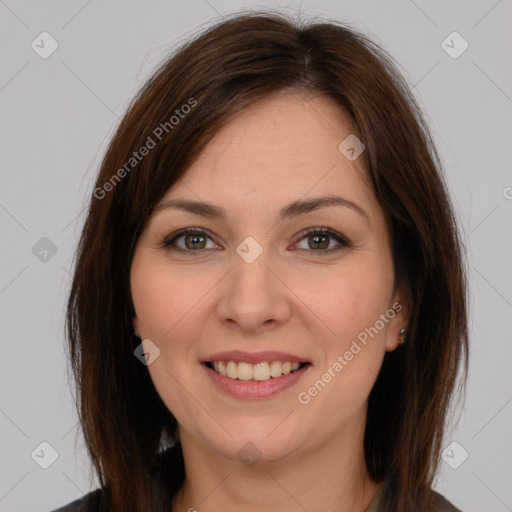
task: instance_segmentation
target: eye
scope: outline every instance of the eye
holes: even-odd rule
[[[344,247],[348,247],[351,246],[351,242],[344,236],[328,228],[320,227],[322,228],[313,228],[303,232],[300,241],[305,240],[307,247],[305,248],[299,248],[299,250],[305,250],[310,254],[314,254],[318,255],[337,251]],[[339,246],[332,248],[330,243],[333,239]]]
[[[171,250],[177,249],[190,254],[198,254],[203,249],[210,249],[216,247],[206,247],[208,239],[212,240],[210,236],[203,230],[191,228],[187,228],[179,231],[163,241],[164,246]],[[183,239],[184,247],[176,243],[179,239]]]
[[[319,255],[336,251],[344,247],[350,247],[352,244],[346,237],[335,231],[329,228],[319,227],[321,228],[312,228],[301,233],[301,237],[299,241],[305,240],[308,246],[307,248],[298,248],[311,254]],[[178,250],[193,255],[200,254],[205,249],[211,249],[219,246],[213,242],[215,247],[207,247],[208,240],[213,241],[210,235],[204,230],[192,228],[188,228],[179,231],[168,237],[163,242],[163,246],[171,250]],[[339,247],[331,247],[332,239],[336,242]],[[182,239],[183,245],[176,243]]]

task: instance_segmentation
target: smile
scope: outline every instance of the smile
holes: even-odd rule
[[[298,370],[307,363],[303,363],[286,361],[272,361],[270,362],[264,361],[253,364],[246,362],[238,362],[230,360],[231,361],[210,361],[204,362],[208,367],[223,376],[233,379],[244,380],[266,381],[272,378],[279,378],[284,375],[292,373]]]
[[[207,355],[198,361],[212,384],[224,394],[240,399],[253,400],[269,398],[295,384],[313,365],[306,355],[294,354],[272,350],[253,352],[238,350],[230,350]]]

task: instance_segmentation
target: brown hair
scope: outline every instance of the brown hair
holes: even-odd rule
[[[133,333],[132,321],[134,314],[129,277],[134,248],[155,205],[192,163],[215,133],[245,106],[272,93],[287,89],[324,94],[345,108],[366,148],[361,157],[371,185],[389,223],[396,284],[405,290],[411,311],[407,345],[385,355],[382,369],[370,394],[364,444],[368,471],[375,482],[389,477],[388,508],[396,511],[429,509],[429,492],[438,467],[446,421],[461,362],[463,371],[460,390],[465,387],[468,368],[467,295],[465,264],[455,218],[444,181],[440,160],[418,105],[390,57],[384,50],[348,25],[336,22],[299,22],[269,11],[239,13],[208,29],[185,44],[157,70],[134,99],[110,143],[103,160],[79,244],[67,312],[69,354],[76,383],[78,412],[88,450],[101,484],[105,505],[116,510],[147,510],[150,502],[150,475],[161,477],[153,463],[163,440],[175,437],[178,424],[157,393],[146,368],[133,354],[140,341]],[[180,455],[166,477],[171,497],[183,483],[183,462]],[[155,147],[135,161],[134,153],[153,141]]]

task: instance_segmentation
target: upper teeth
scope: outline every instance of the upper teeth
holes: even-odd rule
[[[276,378],[295,370],[300,367],[300,363],[296,362],[283,362],[279,361],[265,362],[261,362],[254,364],[245,362],[223,361],[217,361],[213,363],[214,370],[222,375],[233,379],[248,380],[255,379],[253,380],[264,381],[270,379],[271,377]]]

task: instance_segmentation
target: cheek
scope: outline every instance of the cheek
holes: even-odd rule
[[[155,273],[145,273],[145,275],[139,274],[135,274],[131,281],[132,297],[136,314],[141,337],[153,339],[159,337],[158,333],[163,329],[166,317],[170,322],[169,313],[175,309],[175,305],[171,301],[171,296],[167,294],[167,288],[164,280],[155,278]]]
[[[348,265],[343,267],[339,266],[326,269],[319,269],[317,275],[311,275],[297,279],[296,284],[297,294],[320,321],[321,326],[327,337],[322,338],[326,344],[325,349],[329,348],[330,342],[343,343],[349,342],[365,329],[373,325],[387,309],[393,285],[393,276],[382,262],[365,260],[361,258],[359,264]]]
[[[385,336],[387,323],[381,321],[381,316],[389,309],[389,301],[393,285],[393,276],[385,259],[371,258],[361,258],[360,265],[351,265],[340,272],[340,268],[321,284],[317,281],[311,289],[317,303],[315,311],[332,332],[326,338],[317,338],[325,353],[325,359],[311,383],[323,381],[311,392],[321,394],[316,405],[326,414],[332,414],[333,403],[339,405],[340,422],[345,415],[355,413],[363,404],[370,392],[380,369],[385,351]]]
[[[134,265],[131,277],[132,296],[137,317],[141,339],[149,339],[155,343],[160,351],[159,356],[148,367],[151,378],[158,393],[168,408],[185,425],[189,419],[199,417],[203,412],[197,402],[190,399],[183,389],[193,389],[194,385],[187,365],[183,364],[185,360],[193,360],[193,341],[199,337],[200,329],[194,319],[195,315],[201,314],[202,303],[200,299],[207,291],[208,279],[204,280],[189,274],[188,269],[184,272],[170,272],[169,267],[153,261],[143,267]]]
[[[136,268],[132,275],[131,283],[132,295],[140,332],[142,336],[163,341],[173,332],[177,329],[183,319],[188,315],[194,315],[194,310],[200,307],[200,298],[204,295],[207,282],[199,280],[186,272],[169,272],[169,268],[162,268],[156,264],[145,267],[144,272],[139,272]]]

